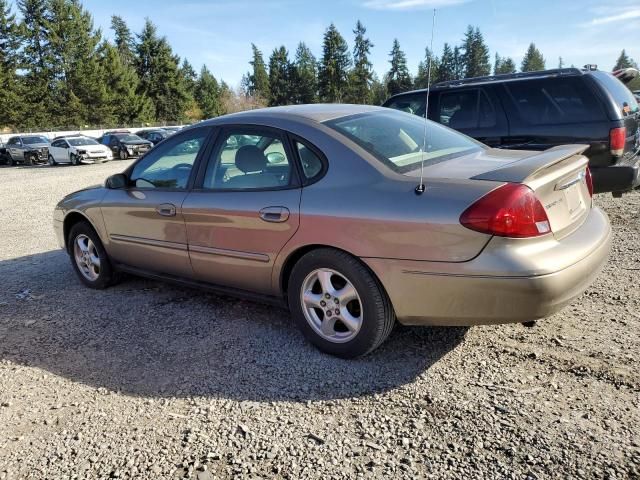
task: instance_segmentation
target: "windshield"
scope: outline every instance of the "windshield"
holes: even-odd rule
[[[136,135],[117,135],[117,138],[122,142],[129,142],[142,141],[144,140]]]
[[[385,112],[379,111],[340,118],[326,122],[326,125],[348,137],[396,172],[405,173],[419,168],[423,158],[425,167],[461,156],[487,147],[466,136],[431,121],[427,122],[427,131],[426,153],[423,152],[425,129],[425,119],[417,116],[392,110]]]
[[[72,146],[79,146],[94,145],[98,145],[100,144],[96,141],[92,139],[88,138],[70,138],[66,140],[68,141],[68,143]]]
[[[31,137],[22,137],[22,139],[23,143],[27,145],[36,144],[49,143],[49,141],[46,137],[40,136],[35,136]]]

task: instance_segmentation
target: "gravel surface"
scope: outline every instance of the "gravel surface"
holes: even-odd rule
[[[574,478],[640,478],[640,379],[638,375],[640,316],[640,193],[617,199],[602,195],[596,201],[606,209],[614,226],[615,238],[611,259],[596,283],[572,306],[532,328],[515,325],[462,329],[397,327],[383,347],[362,360],[344,361],[315,351],[293,326],[286,311],[132,277],[105,292],[84,289],[74,275],[66,254],[57,248],[51,225],[52,207],[66,193],[101,181],[125,167],[126,161],[102,165],[77,167],[0,168],[0,478],[249,478],[511,478],[515,479]]]

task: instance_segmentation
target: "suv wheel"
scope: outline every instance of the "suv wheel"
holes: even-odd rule
[[[379,346],[389,335],[395,323],[395,313],[384,289],[373,275],[359,260],[341,251],[330,249],[319,249],[306,254],[295,265],[290,277],[288,293],[289,306],[295,321],[307,339],[322,351],[344,358],[352,358],[367,354]]]
[[[25,165],[32,166],[34,165],[34,161],[33,156],[32,154],[27,153],[25,154],[24,155]]]
[[[119,157],[121,160],[125,160],[128,159],[128,153],[125,148],[121,148],[119,151]]]
[[[97,289],[103,289],[117,282],[118,278],[117,272],[114,271],[107,254],[98,236],[92,227],[88,223],[83,221],[78,223],[73,226],[70,232],[67,244],[72,265],[79,278],[87,287]]]

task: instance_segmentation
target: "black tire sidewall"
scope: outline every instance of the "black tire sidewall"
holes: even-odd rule
[[[112,267],[108,256],[104,248],[100,239],[94,229],[86,222],[79,222],[74,225],[70,231],[67,243],[68,247],[68,252],[73,268],[81,282],[90,288],[99,289],[105,288],[112,284],[114,277],[114,271]],[[98,278],[94,281],[87,279],[82,273],[76,263],[74,253],[75,239],[82,234],[88,236],[94,244],[100,258],[101,270]]]
[[[310,253],[301,258],[294,267],[290,279],[288,289],[288,301],[290,310],[295,322],[308,340],[324,352],[343,358],[353,358],[366,354],[378,346],[381,341],[380,331],[384,328],[385,316],[393,313],[385,311],[385,293],[377,280],[360,261],[344,252],[327,249],[322,249]],[[363,312],[363,323],[360,330],[354,339],[345,343],[334,343],[326,340],[316,333],[306,320],[300,298],[300,294],[303,282],[309,273],[320,268],[326,268],[334,270],[349,280],[356,289],[361,300]]]

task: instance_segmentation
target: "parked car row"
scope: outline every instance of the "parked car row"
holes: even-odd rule
[[[466,134],[491,147],[503,149],[530,150],[545,150],[562,144],[582,144],[589,145],[584,155],[588,158],[596,193],[613,192],[615,197],[640,185],[639,169],[640,155],[640,111],[635,96],[622,82],[632,80],[639,72],[634,69],[627,69],[614,75],[588,66],[583,70],[571,68],[473,78],[439,83],[430,88],[428,106],[428,118]],[[418,115],[424,117],[427,101],[427,89],[398,94],[387,100],[384,106]]]
[[[41,163],[47,163],[53,166],[59,164],[69,164],[76,165],[109,161],[115,158],[124,159],[137,158],[180,129],[179,126],[142,130],[134,134],[127,130],[108,131],[102,136],[96,139],[81,134],[67,135],[56,137],[51,141],[43,135],[17,135],[9,138],[5,145],[0,145],[0,164],[14,165],[18,164],[33,165]]]

